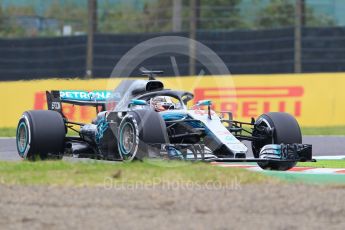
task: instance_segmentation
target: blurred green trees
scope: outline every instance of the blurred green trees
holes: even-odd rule
[[[229,29],[237,29],[246,27],[244,18],[241,15],[241,10],[239,5],[241,2],[241,0],[200,0],[200,9],[199,28],[207,30],[224,29],[224,30]]]
[[[48,18],[52,18],[58,20],[61,31],[64,25],[70,25],[75,30],[73,31],[81,32],[85,32],[87,29],[87,13],[88,15],[87,7],[82,6],[75,1],[73,0],[64,0],[62,5],[60,0],[54,0],[50,6],[46,9],[44,13],[44,17]]]
[[[80,1],[76,0],[52,0],[48,3],[41,0],[46,6],[41,8],[38,13],[37,7],[28,1],[26,5],[3,5],[0,0],[0,37],[7,37],[57,36],[62,35],[63,27],[68,25],[72,30],[72,35],[86,33],[88,20],[87,0]],[[293,26],[295,22],[295,0],[270,0],[265,4],[260,0],[197,0],[198,30],[259,29],[289,27]],[[141,0],[134,1],[118,0],[116,5],[113,1],[107,0],[98,0],[99,6],[97,10],[98,19],[97,24],[98,32],[107,33],[130,33],[153,32],[172,32],[173,0]],[[306,26],[331,26],[335,25],[335,21],[328,16],[315,12],[315,10],[307,5],[304,17]],[[189,27],[189,0],[182,0],[182,10],[181,14],[182,22],[182,31],[188,31]],[[59,26],[53,28],[28,25],[22,22],[29,19],[33,21],[36,19],[41,21],[48,20],[54,21]],[[249,7],[244,4],[245,2]]]
[[[0,2],[0,37],[12,37],[25,36],[26,32],[24,28],[18,25],[15,19],[10,17],[10,15],[16,14],[17,15],[29,15],[33,13],[33,11],[32,7],[21,7],[19,8],[9,7],[5,10],[2,6],[1,1]]]
[[[257,15],[256,20],[254,20],[254,28],[263,28],[265,29],[270,28],[274,28],[289,27],[294,26],[295,22],[295,1],[277,0],[271,0],[269,4],[265,7],[260,10]],[[304,20],[305,26],[316,26],[320,27],[329,26],[334,26],[336,22],[329,17],[325,15],[317,15],[312,8],[306,6],[305,11],[303,16]]]

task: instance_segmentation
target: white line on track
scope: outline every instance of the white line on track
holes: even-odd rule
[[[313,158],[317,160],[341,160],[345,159],[345,155],[336,155],[334,156],[314,156]]]
[[[321,168],[303,167],[295,167],[287,171],[284,172],[287,173],[298,173],[317,174],[332,174],[345,175],[345,169],[341,168]],[[259,166],[242,164],[238,164],[220,163],[212,163],[215,165],[222,167],[227,167],[244,168],[251,171],[259,171],[263,172],[264,170],[259,167]]]

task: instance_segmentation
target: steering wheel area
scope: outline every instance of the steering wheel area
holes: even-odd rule
[[[187,107],[187,102],[191,100],[194,96],[190,93],[185,91],[162,90],[160,91],[156,91],[147,93],[139,96],[134,99],[143,100],[144,100],[148,103],[146,104],[150,104],[151,100],[158,97],[169,97],[173,103],[175,107],[170,109],[175,109],[177,110],[182,109],[186,109]]]

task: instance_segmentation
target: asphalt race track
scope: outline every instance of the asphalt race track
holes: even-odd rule
[[[303,136],[303,143],[308,144],[313,144],[313,156],[328,156],[345,155],[345,136]],[[15,138],[0,138],[0,160],[13,161],[20,160],[19,156],[18,156],[15,144]],[[248,155],[248,157],[252,157],[251,151]],[[246,144],[249,145],[248,141]]]

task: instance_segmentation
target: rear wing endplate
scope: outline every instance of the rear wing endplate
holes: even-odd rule
[[[112,95],[112,91],[108,91],[102,90],[93,91],[87,92],[89,91],[73,90],[54,90],[50,91],[46,91],[46,96],[48,109],[56,111],[62,114],[62,103],[66,103],[75,105],[84,106],[93,106],[97,108],[100,106],[102,107],[102,110],[105,110],[105,105],[107,101]]]

